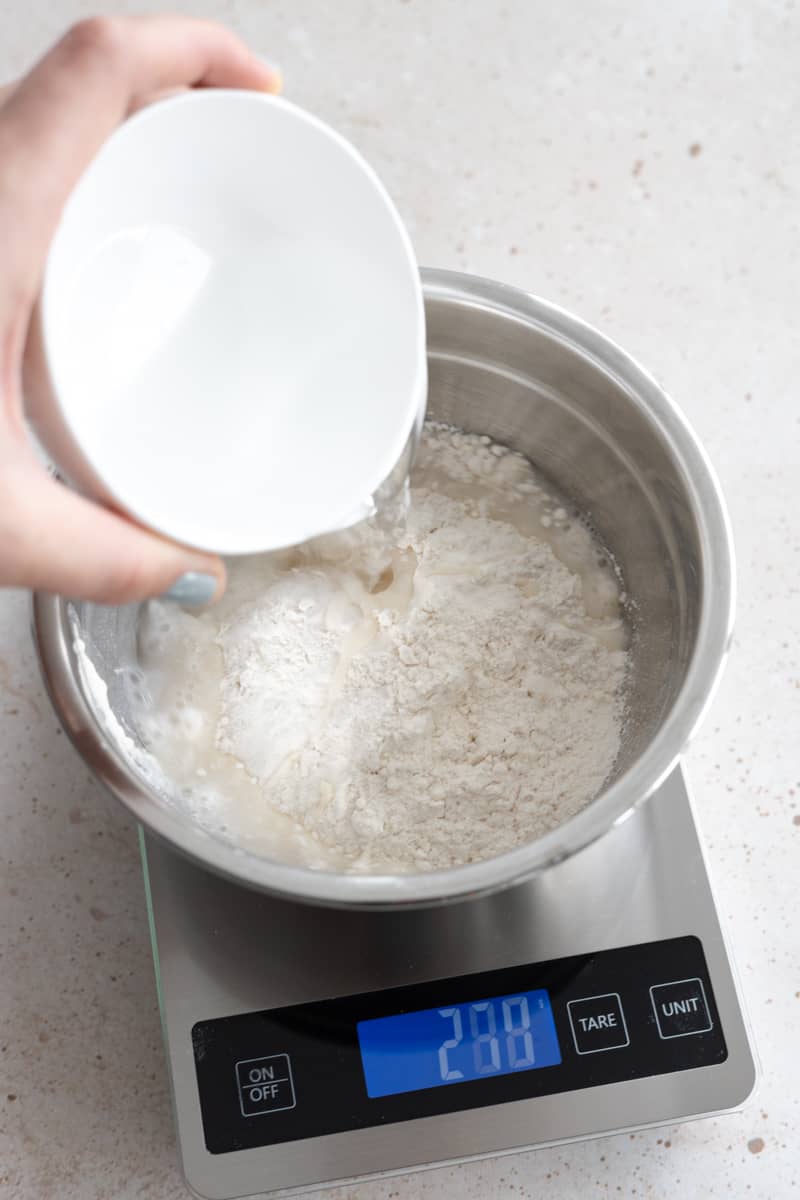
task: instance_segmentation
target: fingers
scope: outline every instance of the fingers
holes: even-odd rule
[[[225,587],[225,571],[220,559],[169,542],[71,492],[47,475],[36,462],[5,464],[0,482],[0,585],[21,586],[109,604],[127,603],[167,592],[177,584],[176,599],[199,603],[217,597]]]
[[[0,260],[19,300],[21,291],[32,298],[37,289],[46,250],[68,193],[103,141],[131,110],[152,94],[184,86],[205,85],[276,91],[280,88],[279,74],[262,62],[231,32],[212,22],[172,16],[94,18],[78,23],[13,89],[0,110]]]
[[[4,265],[0,301],[0,397],[15,440],[21,442],[20,415],[12,401],[18,390],[18,350],[39,283],[47,249],[68,193],[103,141],[128,114],[158,93],[199,85],[280,91],[280,75],[254,56],[234,34],[211,22],[174,17],[94,18],[76,25],[25,78],[3,92],[0,110],[0,261]],[[22,452],[0,465],[0,584],[21,585],[109,603],[133,601],[175,589],[182,599],[209,599],[224,589],[224,568],[220,559],[180,547],[68,491],[48,476],[32,457]]]
[[[166,88],[153,93],[143,95],[134,99],[129,108],[129,116],[153,103],[169,98],[173,96],[182,94],[189,90],[187,87],[181,86],[180,87]]]

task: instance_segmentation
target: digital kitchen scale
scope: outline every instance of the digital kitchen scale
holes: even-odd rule
[[[278,1194],[714,1114],[740,1106],[754,1089],[755,1067],[682,773],[676,770],[651,800],[591,847],[529,881],[492,896],[420,910],[363,912],[305,906],[257,893],[208,873],[144,833],[142,842],[160,1001],[184,1175],[193,1192],[216,1200]]]

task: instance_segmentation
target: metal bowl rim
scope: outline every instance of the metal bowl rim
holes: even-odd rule
[[[493,858],[445,870],[403,875],[352,875],[311,869],[274,862],[223,843],[148,792],[98,725],[77,681],[65,599],[37,592],[33,600],[34,636],[46,685],[63,726],[93,771],[149,830],[204,866],[245,885],[305,902],[346,907],[386,907],[435,904],[497,891],[549,867],[584,848],[626,818],[659,787],[675,765],[703,717],[716,689],[730,643],[735,599],[733,551],[729,521],[718,482],[706,454],[683,414],[650,374],[604,334],[558,306],[509,285],[449,270],[423,269],[424,297],[491,310],[524,322],[557,337],[620,381],[659,431],[683,477],[699,533],[703,570],[701,604],[695,648],[681,689],[658,732],[631,766],[582,811],[540,839]]]

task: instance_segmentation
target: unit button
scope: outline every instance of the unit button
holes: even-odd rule
[[[713,1024],[709,1012],[702,981],[698,977],[651,986],[650,994],[660,1037],[666,1039],[702,1033],[711,1030]]]
[[[296,1102],[289,1054],[277,1054],[271,1056],[240,1061],[236,1063],[236,1073],[241,1113],[246,1117],[281,1111],[294,1108]]]
[[[569,1001],[567,1007],[576,1050],[578,1054],[585,1054],[625,1047],[630,1044],[619,993],[608,993],[595,996]]]

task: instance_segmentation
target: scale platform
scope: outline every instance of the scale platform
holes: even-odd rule
[[[677,769],[654,797],[601,840],[540,876],[493,896],[423,910],[364,912],[308,907],[253,892],[206,872],[143,833],[142,846],[161,1009],[184,1176],[194,1194],[215,1200],[271,1196],[715,1114],[741,1106],[755,1086],[754,1061],[682,773]]]

